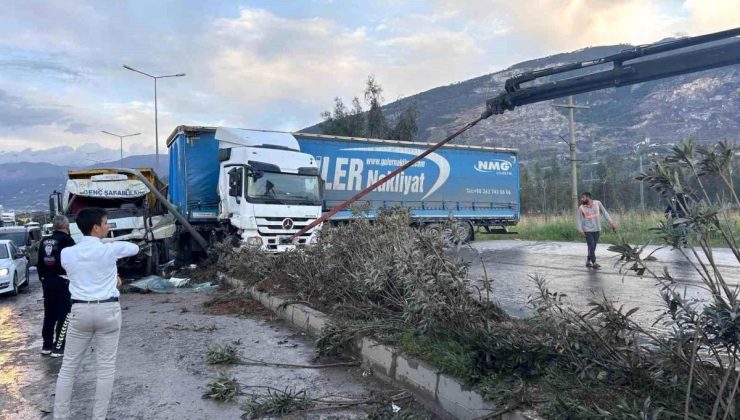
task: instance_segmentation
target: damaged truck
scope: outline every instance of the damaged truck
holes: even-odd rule
[[[108,241],[130,241],[140,246],[141,250],[139,254],[121,261],[119,265],[122,269],[142,271],[147,275],[157,271],[158,266],[170,260],[169,243],[176,230],[175,219],[142,181],[133,175],[122,173],[117,169],[92,169],[88,170],[70,170],[67,174],[67,180],[64,192],[53,194],[50,198],[50,209],[52,214],[62,213],[70,219],[70,234],[78,243],[82,235],[75,222],[76,215],[84,208],[93,207],[104,208],[108,213],[108,222],[110,229]],[[167,188],[151,168],[141,168],[136,170],[153,186],[160,192],[165,193]]]

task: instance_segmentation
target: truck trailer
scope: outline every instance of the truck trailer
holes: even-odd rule
[[[429,144],[361,138],[353,138],[262,130],[207,127],[180,126],[170,136],[167,142],[170,152],[169,200],[210,243],[230,236],[268,251],[280,251],[315,241],[318,228],[292,242],[292,235],[327,211],[422,152]],[[366,197],[362,202],[365,217],[374,218],[380,208],[399,207],[409,209],[414,224],[429,228],[448,226],[447,222],[452,221],[454,241],[472,241],[476,227],[504,229],[518,223],[520,209],[518,152],[512,149],[449,145],[429,156]],[[178,233],[179,252],[185,260],[199,246],[188,239],[189,233],[184,230]],[[329,223],[340,223],[354,216],[351,211],[343,211],[332,218]]]
[[[520,215],[519,163],[517,149],[456,145],[447,145],[416,163],[357,202],[367,217],[374,218],[378,209],[396,207],[409,209],[414,224],[423,227],[440,227],[451,221],[453,240],[457,242],[471,241],[478,226],[488,230],[501,231],[518,223]],[[323,206],[325,212],[345,201],[426,150],[432,144],[412,142],[293,133],[302,150],[313,155],[319,163],[325,188]],[[352,211],[346,210],[335,214],[330,220],[337,224],[353,216]]]

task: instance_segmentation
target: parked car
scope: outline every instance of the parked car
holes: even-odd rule
[[[30,266],[34,267],[37,265],[40,240],[42,239],[42,235],[40,227],[31,226],[31,227],[16,226],[12,227],[4,227],[0,228],[0,240],[11,240],[21,253],[28,256]]]
[[[20,289],[25,288],[29,285],[29,262],[27,258],[12,240],[5,239],[0,241],[0,294],[9,293],[12,295],[16,295]]]

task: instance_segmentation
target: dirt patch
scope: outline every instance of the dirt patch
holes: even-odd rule
[[[262,304],[248,297],[236,295],[221,297],[217,296],[203,304],[205,313],[213,315],[225,315],[248,316],[270,317],[271,313],[269,309],[265,308]]]

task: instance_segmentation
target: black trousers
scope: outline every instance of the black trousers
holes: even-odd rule
[[[42,331],[43,345],[43,349],[62,352],[64,348],[64,340],[66,335],[67,323],[67,317],[71,309],[71,298],[66,279],[52,275],[47,275],[42,279],[42,283],[44,304],[44,315]]]
[[[595,250],[599,240],[600,232],[596,231],[597,232],[585,232],[585,236],[588,248],[588,252],[587,261],[594,263],[596,262]]]

